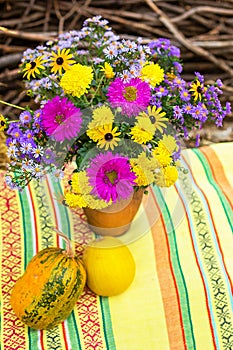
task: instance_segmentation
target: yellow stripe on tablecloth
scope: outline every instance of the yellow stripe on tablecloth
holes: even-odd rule
[[[225,176],[228,180],[231,185],[233,186],[232,181],[233,177],[233,173],[232,160],[231,161],[230,158],[232,159],[233,151],[233,142],[229,142],[227,143],[223,143],[213,144],[210,146],[214,151],[216,153],[222,164],[221,164],[224,170]]]
[[[136,264],[136,273],[135,278],[131,286],[123,294],[109,298],[109,303],[116,347],[117,350],[133,350],[152,349],[169,350],[169,343],[161,293],[156,271],[156,266],[151,231],[138,240],[130,244],[129,247],[134,257]]]
[[[210,322],[207,309],[206,301],[206,297],[200,271],[198,268],[192,243],[188,221],[184,207],[178,194],[174,187],[171,187],[167,196],[166,197],[166,203],[171,214],[173,213],[173,218],[174,222],[178,211],[181,217],[176,223],[175,230],[176,228],[176,240],[181,267],[188,293],[190,311],[193,330],[195,339],[196,349],[201,349],[210,350],[214,348],[212,334],[210,327]]]

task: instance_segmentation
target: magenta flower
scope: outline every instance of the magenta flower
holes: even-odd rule
[[[144,82],[138,78],[133,78],[126,82],[120,78],[116,78],[109,86],[107,95],[110,103],[113,108],[118,107],[122,108],[122,113],[130,117],[138,115],[138,113],[144,110],[148,107],[150,101],[151,95],[150,85],[146,82]]]
[[[130,166],[128,158],[120,155],[115,155],[110,152],[105,153],[97,155],[95,158],[91,159],[91,165],[87,170],[87,174],[89,178],[89,182],[91,186],[93,186],[92,194],[93,194],[104,200],[108,202],[111,200],[114,202],[119,199],[123,198],[124,199],[128,198],[133,191],[133,186],[136,185],[134,181],[136,177],[134,173],[130,171]]]
[[[42,121],[42,125],[45,129],[47,135],[51,136],[57,141],[63,141],[67,138],[69,140],[76,137],[81,128],[82,121],[80,108],[76,108],[74,104],[66,98],[61,98],[57,96],[50,100],[44,105],[41,116]]]

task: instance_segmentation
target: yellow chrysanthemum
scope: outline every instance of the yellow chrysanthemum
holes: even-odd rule
[[[112,128],[112,125],[106,124],[108,125],[104,125],[98,128],[102,136],[98,141],[97,145],[101,148],[105,148],[105,150],[108,150],[110,148],[112,151],[116,145],[117,146],[120,139],[118,136],[122,133],[118,132],[117,131],[117,127]]]
[[[92,120],[88,125],[89,130],[90,129],[94,128],[107,124],[112,124],[114,120],[114,116],[110,108],[106,106],[102,106],[97,108],[93,111]]]
[[[74,55],[70,54],[70,49],[63,49],[61,52],[60,47],[57,52],[58,53],[53,52],[50,54],[54,57],[51,58],[52,63],[49,65],[52,66],[51,72],[56,74],[57,73],[62,74],[62,70],[64,69],[65,71],[69,69],[70,67],[70,65],[74,64],[76,61],[72,59]]]
[[[72,176],[72,180],[71,178],[72,184],[72,190],[77,194],[86,194],[91,192],[92,188],[93,187],[89,185],[87,176],[86,171],[82,171],[80,172],[75,172]]]
[[[167,148],[168,152],[171,154],[175,151],[176,151],[178,147],[176,141],[174,137],[170,135],[163,135],[162,141],[161,139],[158,144],[159,146],[161,145],[162,147],[162,145]]]
[[[0,131],[6,130],[5,129],[7,124],[6,121],[5,117],[1,114],[0,115]]]
[[[135,181],[138,186],[147,186],[150,184],[154,181],[154,176],[152,171],[145,167],[144,168],[138,165],[134,165],[133,167],[132,165],[132,171],[135,173],[136,177]]]
[[[99,210],[103,209],[107,207],[111,204],[112,204],[112,201],[108,202],[105,201],[94,197],[91,195],[86,194],[83,196],[87,205],[87,207],[92,208],[90,209],[95,209]]]
[[[148,142],[153,139],[154,131],[155,131],[153,126],[149,119],[148,119],[144,117],[137,117],[137,121],[135,125],[131,130],[130,134],[132,135],[132,139],[136,142],[140,144],[144,144]]]
[[[153,157],[148,157],[145,152],[141,152],[136,159],[136,163],[142,167],[142,168],[146,168],[153,171],[160,166],[160,165],[157,159]]]
[[[92,68],[78,63],[72,66],[66,71],[61,79],[60,84],[66,94],[71,94],[72,96],[80,98],[83,94],[87,92],[87,90],[90,86],[91,82],[93,78],[93,72]]]
[[[161,144],[155,149],[154,149],[152,153],[153,155],[162,166],[165,166],[170,165],[170,164],[172,160],[171,154],[166,147],[162,144]]]
[[[167,123],[168,119],[169,118],[163,117],[167,114],[164,112],[162,112],[162,107],[156,108],[156,106],[149,106],[147,109],[147,113],[145,112],[140,113],[140,115],[144,116],[148,116],[155,129],[156,130],[160,131],[162,134],[163,130],[167,127],[166,121]]]
[[[178,177],[178,172],[176,167],[174,166],[170,166],[170,165],[163,168],[161,168],[159,172],[158,171],[155,177],[155,183],[160,187],[169,187],[171,186],[177,181]]]
[[[24,67],[23,72],[24,72],[23,77],[27,76],[26,77],[29,81],[31,76],[34,78],[35,78],[35,74],[39,74],[38,75],[41,73],[40,70],[44,70],[46,68],[42,65],[47,61],[42,59],[45,56],[41,56],[34,59],[34,60],[26,64],[25,69]]]
[[[89,138],[95,142],[98,142],[103,136],[102,130],[98,127],[96,127],[94,128],[88,129],[86,132],[86,133],[89,137]]]
[[[110,79],[114,77],[115,75],[115,74],[111,65],[107,62],[105,62],[103,67],[102,65],[101,67],[101,71],[103,71],[106,77],[106,78]]]
[[[66,204],[70,207],[73,208],[78,208],[76,207],[82,208],[87,206],[87,204],[83,198],[84,197],[80,194],[78,194],[70,192],[66,192],[64,195]]]
[[[147,81],[150,85],[154,87],[162,82],[164,78],[164,70],[156,63],[151,63],[149,64],[147,63],[142,67],[141,72],[141,78],[143,81]]]

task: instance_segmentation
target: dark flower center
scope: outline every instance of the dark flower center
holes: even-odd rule
[[[152,115],[150,116],[149,117],[149,118],[152,124],[155,124],[156,120],[156,118]]]
[[[118,178],[117,173],[114,169],[113,171],[107,172],[105,174],[110,182],[110,183],[114,185],[116,179]]]
[[[123,95],[127,101],[135,101],[137,97],[137,89],[135,87],[131,86],[127,86],[124,91]]]
[[[1,126],[5,126],[6,123],[2,120],[1,122]]]
[[[202,92],[202,87],[200,86],[197,87],[197,92],[200,93]]]
[[[61,124],[64,120],[65,119],[64,115],[56,115],[55,120],[56,123]]]
[[[114,138],[113,137],[112,133],[106,133],[104,137],[106,141],[110,141]]]
[[[64,63],[64,59],[62,57],[58,57],[56,60],[56,62],[58,65],[62,65]]]
[[[34,69],[36,67],[36,63],[33,61],[31,62],[30,63],[31,66],[30,69]]]

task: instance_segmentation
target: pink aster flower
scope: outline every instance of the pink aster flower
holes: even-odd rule
[[[128,81],[124,81],[124,80],[120,78],[116,78],[109,86],[107,95],[110,103],[113,108],[118,107],[122,108],[122,113],[130,117],[138,115],[138,113],[144,110],[148,107],[150,101],[151,95],[150,85],[146,82],[144,82],[138,78],[132,78]]]
[[[108,202],[111,200],[114,202],[121,198],[125,199],[129,197],[133,191],[134,181],[136,177],[134,173],[131,172],[128,158],[120,155],[114,155],[111,151],[106,153],[97,155],[96,157],[91,160],[91,165],[87,170],[87,174],[89,178],[89,182],[91,186],[93,186],[92,194],[93,194],[104,200]]]
[[[61,98],[57,96],[50,100],[44,105],[41,116],[42,121],[42,125],[45,129],[47,135],[51,136],[57,141],[64,141],[65,138],[69,140],[76,137],[81,128],[82,121],[80,108],[76,108],[74,104],[66,98]]]

